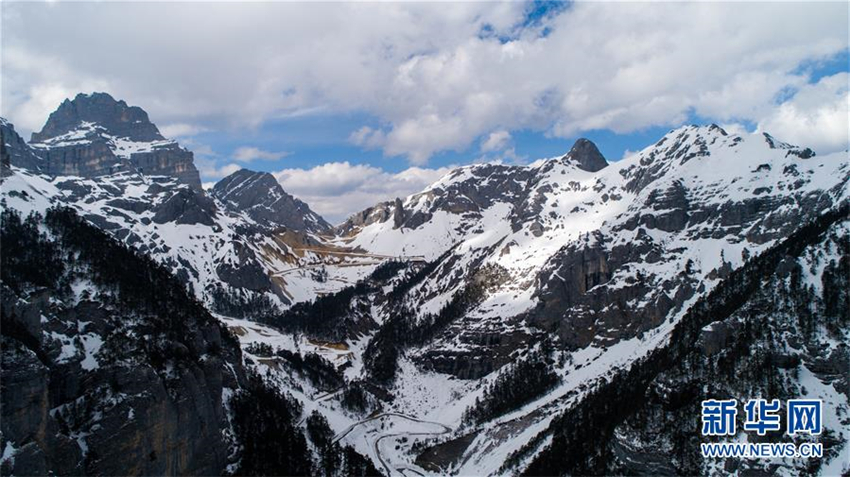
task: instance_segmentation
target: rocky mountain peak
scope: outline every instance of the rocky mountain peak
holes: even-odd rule
[[[144,110],[136,106],[128,106],[124,100],[116,100],[109,94],[96,92],[91,94],[80,93],[72,100],[66,99],[49,117],[41,131],[32,133],[32,142],[42,142],[78,129],[83,123],[93,123],[103,128],[111,135],[139,142],[148,142],[165,140],[156,126],[152,123]]]
[[[293,230],[313,232],[324,232],[332,228],[323,218],[311,210],[308,205],[285,192],[272,174],[242,169],[217,182],[210,193],[221,202],[225,208],[237,213],[244,213],[262,227],[285,227]]]
[[[43,164],[38,170],[52,176],[68,176],[95,177],[128,172],[152,176],[165,176],[172,177],[201,191],[200,177],[191,152],[179,146],[176,141],[165,139],[144,110],[104,93],[81,94],[72,100],[66,99],[49,117],[41,131],[32,134],[31,149],[40,159]],[[21,162],[21,167],[36,171],[31,165]]]
[[[44,166],[43,162],[32,150],[15,130],[13,124],[4,118],[0,117],[0,162],[4,167],[9,166],[13,166],[20,167],[39,172],[41,172]]]
[[[585,138],[581,138],[576,141],[571,149],[566,155],[562,157],[562,160],[574,162],[580,168],[589,172],[596,172],[604,168],[609,165],[604,157],[593,142]]]

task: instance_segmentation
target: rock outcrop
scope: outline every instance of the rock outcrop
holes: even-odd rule
[[[0,160],[6,166],[14,166],[42,173],[45,165],[43,160],[37,156],[20,135],[14,130],[14,125],[3,118],[0,118]]]
[[[166,270],[124,248],[67,210],[49,212],[39,225],[64,238],[55,241],[40,237],[13,215],[4,212],[2,303],[2,346],[0,376],[2,403],[2,474],[7,475],[220,475],[227,465],[232,445],[224,437],[229,426],[223,399],[245,382],[238,343]],[[52,263],[42,261],[61,255],[75,258]],[[44,256],[26,253],[26,249],[39,249]]]
[[[85,122],[95,123],[103,127],[113,135],[117,137],[122,137],[137,142],[147,142],[160,141],[164,139],[154,124],[150,122],[147,113],[139,107],[127,105],[126,101],[120,100],[116,101],[111,95],[104,93],[84,94],[80,93],[72,100],[66,99],[49,117],[46,123],[40,132],[33,132],[31,142],[45,142],[50,139],[67,134],[78,129],[79,125]]]
[[[151,175],[169,176],[200,190],[201,186],[199,174],[193,162],[193,154],[176,143],[163,137],[141,108],[127,105],[124,101],[117,101],[106,93],[94,93],[89,95],[79,94],[72,100],[65,100],[50,117],[40,132],[33,133],[31,143],[35,151],[46,162],[39,172],[57,176],[67,175],[86,177],[95,177],[125,171]]]
[[[608,166],[608,164],[604,157],[593,142],[585,138],[581,138],[576,141],[571,149],[561,160],[574,162],[579,168],[588,172],[597,172]]]
[[[244,213],[259,226],[267,229],[284,228],[297,231],[319,233],[327,232],[332,228],[323,218],[311,210],[307,204],[286,193],[271,173],[263,172],[256,172],[245,169],[241,169],[217,182],[211,192],[212,196],[219,200],[227,210],[237,213]]]

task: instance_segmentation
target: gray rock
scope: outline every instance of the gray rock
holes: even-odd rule
[[[153,222],[160,224],[174,222],[180,224],[198,224],[214,226],[216,210],[214,202],[201,192],[194,189],[183,188],[178,190],[173,195],[153,209],[154,213]]]
[[[244,213],[262,227],[272,229],[282,227],[293,230],[319,233],[328,232],[332,228],[323,218],[311,210],[308,205],[285,192],[274,176],[265,172],[257,172],[242,169],[217,182],[211,192],[212,196],[219,200],[225,208],[237,213]]]
[[[119,172],[137,172],[151,176],[163,175],[172,177],[199,190],[201,186],[199,174],[193,162],[193,154],[176,143],[165,139],[141,108],[127,105],[124,101],[117,101],[106,93],[94,93],[90,95],[79,94],[72,100],[66,100],[50,116],[40,132],[33,133],[31,141],[36,147],[29,152],[38,156],[44,164],[38,169],[31,165],[20,166],[55,176],[68,175],[94,177],[113,174]],[[121,151],[115,139],[151,144],[141,152]],[[68,140],[59,137],[73,131],[80,131],[81,136]],[[79,128],[85,123],[90,125],[84,131]]]
[[[45,168],[44,161],[39,157],[35,153],[24,140],[14,129],[14,125],[3,118],[0,118],[0,162],[5,165],[10,165],[38,172],[42,172]]]
[[[570,161],[576,163],[579,168],[589,172],[596,172],[603,169],[609,165],[594,143],[589,140],[584,138],[579,138],[568,153],[560,159],[566,161]]]
[[[49,117],[41,131],[32,133],[31,142],[43,142],[48,139],[56,137],[74,130],[81,122],[86,121],[96,123],[102,126],[118,137],[125,137],[134,141],[147,142],[164,139],[154,124],[150,122],[147,113],[139,107],[127,105],[123,100],[117,101],[110,95],[106,93],[98,93],[86,94],[80,93],[72,100],[66,99]]]

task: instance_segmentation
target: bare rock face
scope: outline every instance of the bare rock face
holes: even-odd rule
[[[201,224],[209,226],[215,225],[215,218],[216,210],[213,201],[206,196],[201,192],[185,188],[178,190],[160,205],[153,209],[155,213],[153,217],[153,222],[160,224],[173,222],[179,224]]]
[[[580,168],[589,172],[596,172],[601,170],[608,166],[608,164],[604,157],[593,142],[584,138],[580,138],[575,143],[567,155],[563,156],[562,160],[571,161],[575,163]]]
[[[42,159],[38,157],[15,130],[14,125],[3,118],[0,118],[0,161],[6,166],[10,165],[23,168],[34,171],[41,172],[44,166]]]
[[[189,185],[198,190],[201,188],[199,173],[193,162],[193,153],[178,146],[176,142],[154,148],[148,152],[133,153],[130,158],[131,163],[140,172],[147,175],[161,175],[173,177],[184,183]]]
[[[95,177],[125,171],[138,172],[147,175],[169,176],[200,190],[201,186],[199,174],[193,162],[193,154],[176,143],[163,137],[142,108],[127,105],[124,101],[117,101],[106,93],[94,93],[89,95],[79,94],[72,100],[66,100],[51,115],[41,131],[33,133],[31,143],[35,151],[46,163],[40,171],[52,175],[72,175],[86,177]]]
[[[32,134],[31,142],[44,142],[48,140],[75,130],[81,122],[93,122],[102,126],[118,137],[125,137],[134,141],[149,142],[164,139],[154,124],[150,122],[147,113],[139,107],[127,105],[123,100],[117,101],[107,93],[95,93],[88,95],[80,93],[72,100],[66,99],[49,117],[42,131]]]
[[[393,202],[382,202],[350,216],[344,223],[339,225],[336,229],[336,233],[343,236],[352,234],[361,228],[376,223],[384,222],[391,217],[395,217],[396,214],[393,208]],[[403,213],[399,219],[403,224]]]
[[[308,205],[285,192],[274,176],[266,172],[256,172],[245,169],[241,169],[218,182],[212,190],[211,194],[222,203],[225,208],[236,213],[244,213],[261,227],[273,228],[284,227],[292,230],[319,233],[330,231],[331,226],[323,218],[311,210]]]
[[[87,238],[74,246],[42,242],[40,246],[79,256],[56,267],[61,275],[78,266],[91,272],[80,279],[88,288],[78,296],[61,286],[62,279],[38,279],[42,285],[34,286],[20,271],[25,266],[3,261],[13,269],[0,282],[0,309],[2,316],[0,364],[0,447],[6,451],[0,469],[3,475],[221,475],[232,452],[225,397],[245,383],[238,344],[203,307],[188,296],[181,284],[165,270],[125,249],[92,226],[67,214],[49,212],[54,220],[51,230],[83,235]],[[101,277],[118,267],[135,276],[112,275],[109,286]],[[116,298],[110,303],[94,301],[107,287]],[[16,232],[27,248],[39,246],[31,236]],[[133,298],[139,290],[148,295],[144,299]]]
[[[130,170],[127,164],[115,155],[106,141],[95,140],[82,144],[70,144],[57,147],[41,148],[35,149],[46,163],[44,172],[50,175],[64,176],[96,177]]]

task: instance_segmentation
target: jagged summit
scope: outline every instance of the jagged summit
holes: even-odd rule
[[[38,172],[43,172],[44,165],[44,161],[35,154],[25,141],[15,130],[13,124],[4,118],[0,117],[0,160],[4,166],[15,166]]]
[[[111,135],[139,142],[161,141],[165,139],[154,124],[150,121],[146,112],[138,106],[128,106],[124,100],[116,100],[107,93],[96,92],[89,94],[80,93],[72,100],[66,99],[49,117],[41,131],[32,133],[31,142],[43,142],[49,139],[57,137],[78,129],[81,124],[88,123],[96,124],[102,127]]]
[[[827,383],[846,362],[839,339],[848,332],[837,290],[847,290],[848,182],[850,166],[842,152],[805,159],[761,133],[739,135],[711,126],[686,126],[670,131],[660,141],[606,166],[590,141],[579,141],[568,155],[527,165],[475,164],[454,169],[421,192],[368,208],[337,228],[335,236],[278,229],[300,203],[286,194],[269,173],[241,170],[218,183],[208,197],[164,177],[118,174],[83,180],[13,170],[0,189],[5,208],[43,211],[54,203],[76,208],[85,220],[169,268],[228,327],[243,346],[242,362],[312,411],[328,420],[326,436],[342,435],[339,442],[374,449],[373,460],[415,470],[450,451],[444,468],[457,475],[590,473],[564,459],[586,435],[565,434],[573,421],[613,430],[573,457],[599,456],[606,473],[713,475],[718,467],[705,467],[700,460],[659,465],[644,458],[672,449],[684,456],[693,445],[678,446],[702,399],[729,391],[731,381],[721,376],[756,376],[733,390],[743,396],[763,395],[765,386],[778,383],[780,395],[805,394],[824,403],[824,434],[837,436],[848,408],[847,398]],[[75,270],[57,293],[20,295],[34,306],[18,314],[46,331],[38,336],[48,363],[23,348],[16,363],[31,363],[19,377],[40,380],[65,371],[73,382],[93,382],[113,368],[116,333],[101,333],[101,287],[92,287],[88,269]],[[102,449],[104,440],[121,441],[121,430],[172,422],[151,414],[128,396],[122,403],[92,387],[83,400],[51,403],[23,415],[61,417],[70,448]],[[238,416],[242,396],[210,384],[227,417]],[[75,145],[47,145],[59,166],[63,157],[96,151],[82,139]],[[17,473],[31,455],[18,445],[30,432],[11,435]],[[200,350],[204,374],[221,360],[218,346]],[[609,409],[643,393],[646,399],[613,417]],[[194,367],[165,367],[163,379],[182,379]],[[662,433],[645,421],[670,408]],[[437,441],[401,440],[403,432],[440,436]],[[96,470],[125,461],[99,453]],[[55,315],[57,297],[80,311]],[[778,471],[794,475],[811,470],[782,463]],[[326,364],[309,364],[308,352],[333,358]],[[735,468],[770,473],[775,462],[760,468],[745,463]],[[88,419],[105,402],[105,421]],[[393,412],[379,416],[382,401],[391,399]],[[104,365],[101,370],[80,369],[79,361]],[[315,380],[294,368],[296,364],[323,377]],[[375,440],[397,439],[393,445],[371,446]],[[183,345],[166,349],[186,358]],[[833,453],[825,465],[843,464]],[[90,346],[99,335],[104,351]],[[128,368],[152,375],[147,366]],[[779,357],[758,350],[781,350]]]
[[[570,151],[560,159],[573,162],[580,168],[589,172],[597,172],[608,166],[608,163],[595,144],[591,141],[585,138],[579,138],[574,144]]]
[[[173,141],[164,138],[143,109],[132,106],[105,93],[79,94],[72,100],[66,99],[49,117],[41,132],[33,133],[30,145],[43,162],[42,172],[55,176],[97,177],[122,172],[133,172],[149,175],[170,176],[200,191],[201,186],[199,173],[193,162],[193,154]]]
[[[260,172],[242,169],[218,181],[211,191],[211,195],[218,199],[228,209],[237,213],[244,213],[259,225],[266,227],[284,227],[294,230],[321,233],[330,229],[331,225],[310,209],[308,205],[285,192],[273,175],[267,172]]]

